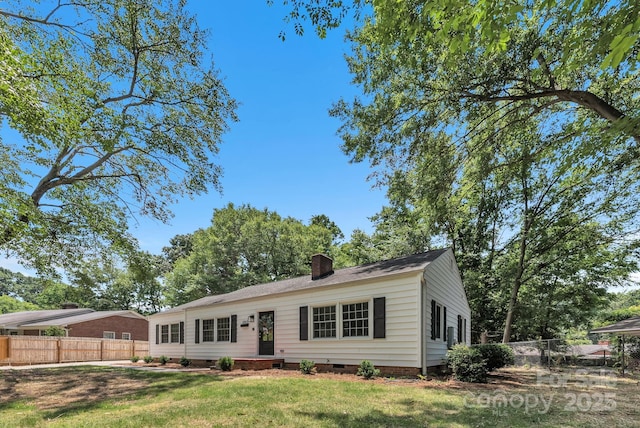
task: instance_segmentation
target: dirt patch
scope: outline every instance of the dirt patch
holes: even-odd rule
[[[18,400],[28,400],[40,409],[53,409],[62,406],[84,405],[90,402],[130,395],[149,385],[144,379],[133,379],[125,372],[112,371],[101,373],[92,372],[88,373],[72,369],[56,370],[35,369],[15,371],[11,370],[3,371],[0,375],[0,405]]]

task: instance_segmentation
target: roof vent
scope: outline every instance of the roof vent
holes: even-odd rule
[[[323,254],[317,254],[312,256],[312,280],[320,279],[330,275],[334,273],[333,268],[333,263],[332,259]]]

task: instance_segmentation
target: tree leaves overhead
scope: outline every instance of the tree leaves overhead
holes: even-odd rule
[[[219,188],[220,167],[212,162],[229,122],[235,121],[235,101],[230,98],[215,69],[204,57],[207,34],[185,10],[183,1],[114,0],[92,1],[77,3],[15,1],[0,7],[0,46],[4,59],[0,64],[0,114],[4,119],[2,125],[19,133],[3,133],[0,157],[7,161],[0,184],[4,196],[0,205],[0,248],[21,258],[24,263],[43,269],[53,266],[72,265],[79,254],[95,254],[106,247],[128,251],[136,244],[126,232],[130,219],[137,215],[147,215],[165,222],[171,215],[169,206],[179,196],[197,194]]]

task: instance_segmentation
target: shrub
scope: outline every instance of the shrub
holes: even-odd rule
[[[179,362],[183,367],[188,367],[190,364],[191,366],[191,360],[187,358],[184,356],[182,356]]]
[[[166,363],[170,361],[170,358],[164,355],[163,354],[160,358],[159,356],[159,361],[161,365],[165,365]]]
[[[148,355],[144,357],[143,356],[143,361],[148,364],[153,362],[154,358],[152,356]]]
[[[65,337],[66,335],[66,330],[63,328],[59,326],[50,326],[45,329],[43,335],[46,336],[61,337]]]
[[[231,371],[234,365],[234,361],[231,357],[225,356],[226,357],[222,357],[217,361],[217,365],[221,370],[226,371]]]
[[[366,379],[371,379],[380,375],[380,370],[375,368],[375,367],[371,362],[367,360],[363,360],[360,364],[357,373],[358,376],[362,376]]]
[[[469,347],[465,345],[454,345],[452,349],[447,352],[447,364],[452,371],[455,379],[465,382],[470,382],[481,383],[486,381],[486,377],[488,372],[486,362],[480,350],[474,347]]]
[[[136,363],[140,360],[140,357],[136,355],[135,355],[130,358],[130,360],[131,362]]]
[[[474,346],[481,352],[482,358],[486,360],[486,366],[488,373],[499,368],[514,364],[514,353],[512,348],[505,344],[483,344]]]
[[[315,366],[315,362],[310,360],[303,359],[300,363],[300,371],[305,374],[315,374],[316,372]]]

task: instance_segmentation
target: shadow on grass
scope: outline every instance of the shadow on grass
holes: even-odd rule
[[[157,372],[105,367],[72,367],[56,369],[41,369],[14,371],[10,370],[0,374],[0,411],[13,408],[19,405],[35,406],[45,420],[92,410],[110,401],[126,401],[155,396],[181,388],[203,385],[224,380],[222,377],[199,373]]]
[[[410,399],[403,399],[396,402],[397,406],[393,414],[377,409],[373,409],[366,413],[354,414],[338,411],[303,411],[297,412],[298,416],[314,419],[328,425],[344,427],[403,427],[448,426],[501,427],[554,426],[549,424],[549,415],[540,414],[534,411],[527,412],[523,409],[478,406],[477,403],[469,402],[456,403]],[[464,393],[453,393],[464,398]]]

